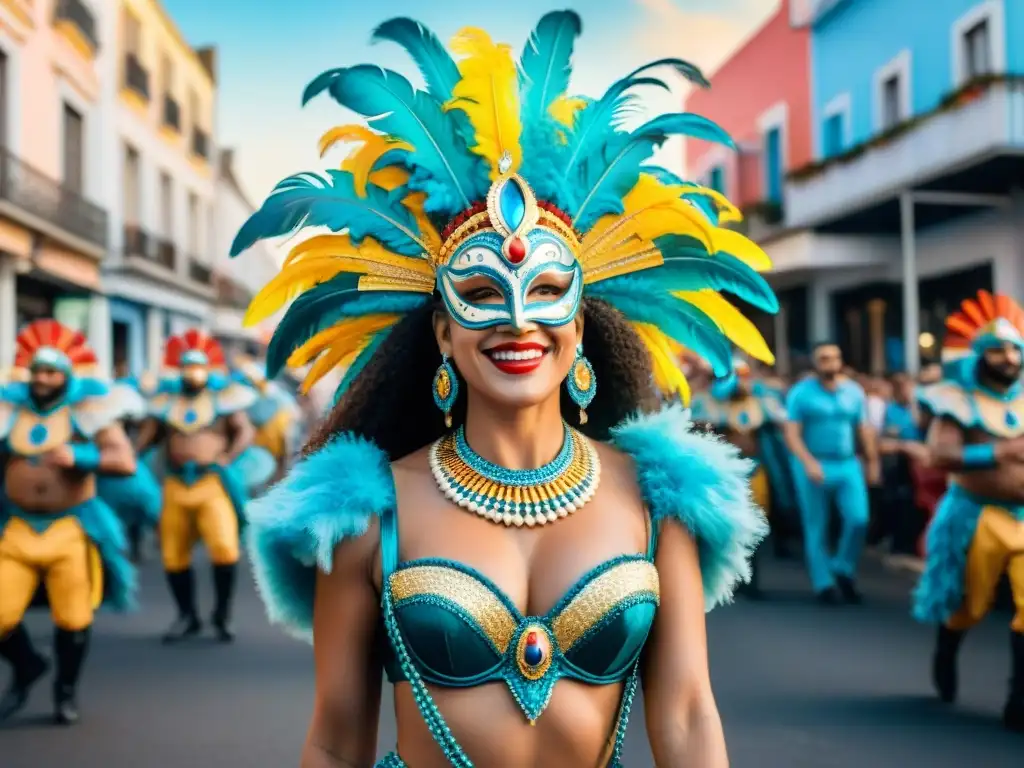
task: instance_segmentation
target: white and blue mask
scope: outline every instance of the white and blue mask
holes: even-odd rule
[[[450,314],[460,325],[473,330],[504,326],[520,330],[534,324],[558,327],[573,321],[579,309],[583,288],[582,269],[576,257],[579,247],[578,237],[567,220],[548,206],[539,205],[528,185],[518,175],[506,174],[507,167],[489,191],[486,208],[468,216],[447,238],[436,267],[437,287]],[[500,300],[473,301],[474,290],[464,289],[470,283],[481,283],[500,294]],[[553,298],[536,290],[545,285],[557,285],[561,293]]]

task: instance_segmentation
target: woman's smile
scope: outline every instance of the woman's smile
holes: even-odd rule
[[[481,351],[493,364],[502,373],[513,375],[522,375],[530,373],[538,368],[547,354],[551,351],[551,347],[535,342],[506,342]]]

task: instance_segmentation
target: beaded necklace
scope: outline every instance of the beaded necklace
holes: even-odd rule
[[[576,511],[593,497],[600,479],[600,462],[595,447],[581,434],[564,423],[564,442],[557,456],[549,463],[537,469],[525,470],[510,470],[491,463],[472,450],[465,438],[464,426],[433,443],[429,456],[431,471],[442,493],[454,503],[489,520],[509,526],[535,526],[553,522]]]

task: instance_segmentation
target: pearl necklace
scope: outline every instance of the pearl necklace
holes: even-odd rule
[[[488,461],[469,448],[462,426],[457,432],[446,435],[430,446],[429,461],[433,476],[443,494],[454,503],[491,521],[517,527],[542,525],[567,516],[586,504],[594,495],[600,479],[600,461],[595,448],[582,434],[566,425],[562,449],[553,461],[541,468],[530,470],[509,470]]]

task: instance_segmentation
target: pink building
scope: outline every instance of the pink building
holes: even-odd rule
[[[740,147],[739,154],[700,140],[690,140],[686,142],[687,177],[717,188],[742,208],[758,210],[769,219],[777,217],[782,200],[784,178],[787,171],[810,162],[812,155],[809,70],[810,62],[810,40],[808,30],[791,28],[789,0],[783,0],[776,14],[741,46],[728,61],[709,77],[713,88],[709,90],[695,89],[686,100],[685,109],[715,120],[729,133]]]
[[[91,298],[99,287],[100,264],[106,252],[107,213],[92,202],[100,195],[102,170],[96,166],[99,123],[100,78],[96,59],[99,48],[98,20],[85,0],[6,0],[0,4],[0,240],[0,365],[10,364],[15,328],[26,320],[49,315],[87,331],[92,313]]]

